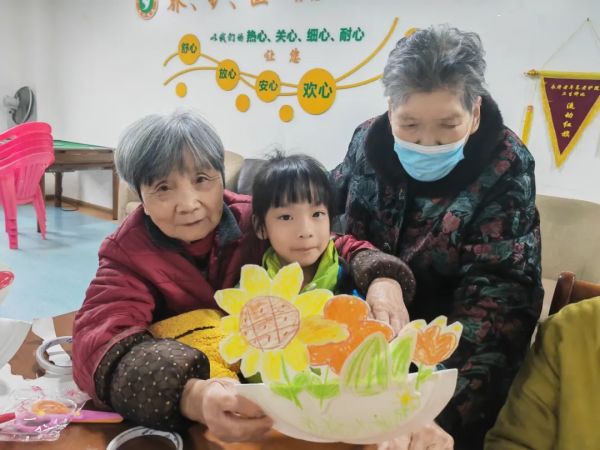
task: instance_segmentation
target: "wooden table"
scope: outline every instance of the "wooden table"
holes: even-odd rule
[[[45,172],[55,173],[55,188],[54,201],[56,207],[60,207],[62,200],[62,173],[67,172],[86,170],[112,170],[112,216],[113,220],[117,220],[118,208],[118,193],[119,179],[115,168],[113,156],[113,148],[85,144],[61,140],[54,140],[55,162]],[[42,179],[42,186],[44,186],[44,179]]]
[[[255,443],[222,443],[202,427],[198,425],[181,434],[184,442],[184,450],[306,450],[376,450],[374,445],[368,446],[345,444],[340,443],[332,444],[321,444],[303,441],[287,437],[275,431],[271,431],[263,442]],[[0,442],[0,449],[5,450],[81,450],[105,450],[110,440],[123,431],[134,426],[126,422],[119,424],[71,424],[61,432],[60,438],[55,442],[32,443]],[[10,362],[13,375],[17,374],[27,378],[35,378],[43,374],[42,370],[38,367],[35,361],[35,350],[42,343],[42,339],[30,330],[25,341]],[[139,438],[133,440],[120,448],[124,450],[140,449],[147,450],[167,450],[173,447],[161,438]],[[70,335],[72,331],[74,312],[53,318],[57,336]],[[87,404],[86,409],[92,409],[93,405]],[[70,349],[65,345],[66,351]]]

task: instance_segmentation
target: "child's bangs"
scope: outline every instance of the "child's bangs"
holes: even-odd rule
[[[272,197],[270,203],[273,207],[281,207],[295,203],[302,203],[306,202],[312,205],[317,205],[322,204],[329,208],[330,196],[330,191],[328,186],[310,179],[307,173],[280,178],[278,183],[273,183],[271,193]],[[326,179],[321,181],[327,181]]]

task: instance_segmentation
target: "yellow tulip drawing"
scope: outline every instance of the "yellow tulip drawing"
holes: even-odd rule
[[[240,288],[223,289],[214,294],[218,305],[230,315],[221,318],[221,327],[227,337],[220,343],[220,351],[225,361],[231,364],[241,360],[241,372],[247,378],[259,372],[264,381],[280,381],[283,377],[287,378],[287,370],[291,369],[295,372],[301,372],[309,368],[309,358],[308,345],[319,345],[347,340],[349,333],[345,325],[332,320],[324,319],[322,315],[324,306],[333,295],[331,291],[324,289],[317,289],[300,294],[304,274],[299,264],[295,263],[283,267],[272,280],[264,268],[256,265],[244,265],[241,272]]]

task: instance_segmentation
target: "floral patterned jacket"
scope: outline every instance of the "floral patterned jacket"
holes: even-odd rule
[[[541,309],[543,294],[541,283],[541,251],[539,219],[535,204],[534,160],[525,146],[513,132],[505,127],[496,103],[488,96],[483,100],[480,128],[469,139],[465,148],[465,158],[446,177],[434,182],[420,182],[409,177],[401,165],[393,149],[393,138],[387,113],[363,123],[355,130],[345,160],[331,172],[337,191],[343,231],[369,241],[385,252],[398,256],[410,266],[416,279],[416,296],[408,308],[412,319],[422,318],[429,321],[442,314],[465,325],[459,349],[444,365],[460,370],[455,396],[436,421],[454,437],[456,449],[482,448],[484,434],[493,424],[517,370],[522,363]]]

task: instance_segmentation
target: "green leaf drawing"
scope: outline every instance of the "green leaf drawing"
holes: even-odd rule
[[[352,353],[348,358],[342,370],[341,382],[345,389],[359,395],[374,395],[387,389],[390,379],[389,351],[387,341],[382,333],[376,333],[367,337]]]
[[[309,382],[311,374],[308,372],[303,372],[296,374],[292,380],[290,380],[284,358],[282,356],[282,371],[286,383],[274,382],[269,384],[270,388],[274,393],[294,402],[301,410],[302,406],[297,396],[302,392]]]
[[[416,337],[414,333],[395,339],[390,345],[391,351],[391,373],[393,381],[399,384],[405,383],[409,370]]]
[[[269,386],[274,393],[291,401],[294,401],[299,407],[300,405],[298,401],[297,396],[303,389],[295,386],[277,382],[272,382]]]
[[[340,388],[338,380],[334,379],[327,381],[326,380],[322,382],[319,378],[318,381],[312,384],[308,385],[306,389],[309,394],[315,398],[320,400],[324,400],[332,398],[336,396],[340,393]]]

